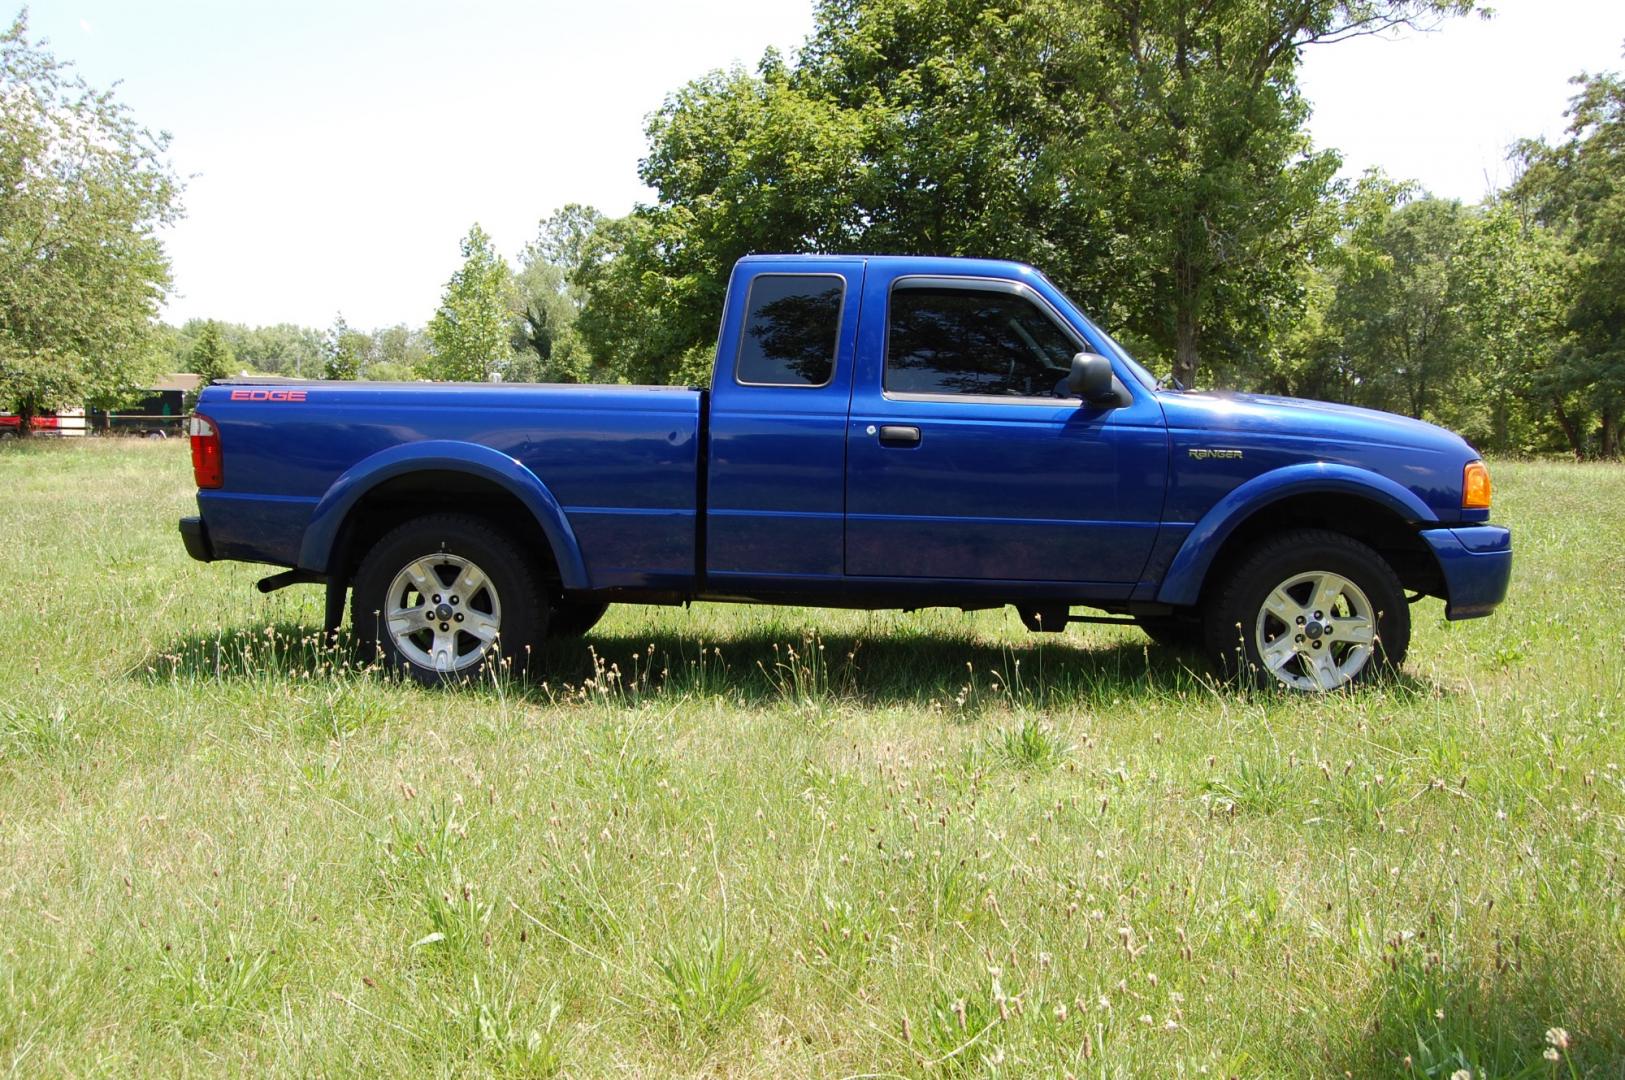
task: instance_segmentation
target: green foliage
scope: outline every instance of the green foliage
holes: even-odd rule
[[[1330,331],[1338,337],[1344,355],[1360,358],[1350,367],[1351,385],[1339,396],[1420,417],[1437,415],[1437,407],[1465,361],[1468,342],[1461,307],[1458,253],[1464,244],[1466,215],[1459,203],[1431,198],[1409,199],[1409,189],[1368,176],[1350,200],[1348,231],[1332,262],[1337,291],[1327,316]]]
[[[464,262],[447,283],[440,308],[429,323],[428,334],[432,342],[432,353],[424,367],[426,375],[439,380],[484,381],[507,370],[511,359],[511,323],[516,301],[512,270],[494,249],[490,237],[477,223],[459,245]]]
[[[739,1021],[748,1010],[766,995],[766,986],[760,974],[757,961],[747,953],[729,948],[723,935],[717,933],[687,950],[671,949],[655,965],[664,984],[664,1002],[673,1011],[683,1038],[697,1037],[703,1041],[714,1037]]]
[[[1559,363],[1564,351],[1570,268],[1557,231],[1539,224],[1510,198],[1489,200],[1468,218],[1462,254],[1461,294],[1464,319],[1472,337],[1472,351],[1461,384],[1445,407],[1446,416],[1477,445],[1496,452],[1542,452],[1573,445],[1565,426],[1566,411],[1580,404],[1564,384]]]
[[[585,297],[577,281],[590,255],[594,233],[604,225],[604,216],[592,208],[570,203],[540,223],[537,236],[521,253],[521,268],[515,279],[518,309],[513,336],[515,378],[531,381],[585,382],[593,375],[591,357],[575,326]]]
[[[425,331],[400,324],[367,333],[350,326],[341,314],[327,331],[287,324],[251,327],[244,324],[192,318],[179,328],[161,327],[159,350],[165,370],[191,370],[192,354],[207,327],[211,326],[233,359],[234,369],[299,378],[366,378],[374,380],[413,380],[431,356]]]
[[[793,65],[770,51],[755,71],[714,72],[675,91],[649,122],[650,152],[640,171],[658,199],[596,232],[579,280],[590,291],[581,329],[597,357],[613,357],[634,378],[680,381],[716,325],[729,265],[747,251],[863,251],[1011,257],[1037,263],[1083,305],[1173,360],[1178,377],[1190,383],[1203,352],[1261,349],[1284,315],[1301,307],[1299,268],[1335,224],[1322,210],[1337,157],[1312,150],[1303,126],[1308,110],[1295,85],[1298,48],[1471,8],[1467,1],[1348,3],[1318,0],[1285,8],[1253,0],[1225,4],[1105,3],[1098,0],[1024,0],[994,8],[964,0],[831,0],[818,8],[814,33]]]
[[[178,185],[164,156],[168,140],[139,126],[109,92],[95,90],[27,37],[25,18],[20,17],[0,34],[0,409],[20,414],[27,434],[33,415],[65,405],[116,405],[157,366],[153,337],[154,314],[169,285],[169,267],[155,230],[178,217]]]
[[[211,320],[205,323],[189,353],[185,370],[202,377],[204,385],[210,385],[234,374],[235,358],[230,346],[226,344],[218,324]]]
[[[340,312],[322,341],[323,361],[322,378],[333,380],[354,380],[359,378],[372,356],[374,341],[371,335],[352,329]]]
[[[177,328],[161,327],[159,349],[167,371],[184,371],[189,369],[191,353],[206,325],[213,323],[241,369],[256,373],[316,378],[322,367],[323,331],[287,323],[254,327],[238,323],[194,318]]]
[[[1049,727],[1034,716],[1025,716],[1019,726],[1002,729],[988,739],[988,747],[996,759],[1011,768],[1038,771],[1053,769],[1065,759],[1071,749],[1060,741]]]
[[[402,381],[418,378],[418,372],[430,362],[431,354],[428,338],[424,331],[399,324],[373,332],[370,351],[371,361],[366,370],[367,378],[380,381],[387,380]]]
[[[1558,234],[1568,256],[1565,325],[1568,334],[1550,364],[1533,381],[1549,402],[1576,456],[1618,457],[1622,449],[1621,424],[1625,419],[1625,78],[1613,73],[1577,77],[1580,92],[1571,100],[1569,138],[1555,147],[1539,141],[1521,143],[1518,153],[1526,169],[1512,193]]]
[[[1496,452],[1543,452],[1560,448],[1567,441],[1558,419],[1574,397],[1554,391],[1554,366],[1562,353],[1568,268],[1556,231],[1535,221],[1511,199],[1499,198],[1471,207],[1429,196],[1373,171],[1343,194],[1336,209],[1341,223],[1334,243],[1299,274],[1306,299],[1305,313],[1277,330],[1273,346],[1236,368],[1237,382],[1304,397],[1349,402],[1434,420],[1461,432],[1479,447]]]

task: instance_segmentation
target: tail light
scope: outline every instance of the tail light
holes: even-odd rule
[[[223,468],[219,434],[214,422],[204,415],[193,413],[189,423],[189,434],[195,482],[199,489],[217,489],[223,486]]]
[[[1476,460],[1467,464],[1464,469],[1462,508],[1467,509],[1489,509],[1491,505],[1491,484],[1489,472],[1483,461]]]

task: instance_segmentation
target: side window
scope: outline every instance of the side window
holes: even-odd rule
[[[884,386],[888,392],[910,394],[962,394],[1033,397],[1068,397],[1065,382],[1077,345],[1049,315],[1027,298],[1006,291],[908,285],[905,281],[893,289],[890,300]]]
[[[786,386],[824,386],[832,377],[845,281],[837,275],[763,275],[753,278],[747,300],[747,315],[736,366],[736,380],[743,384]]]

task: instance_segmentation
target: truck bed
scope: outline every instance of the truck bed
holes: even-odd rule
[[[469,444],[495,451],[537,477],[557,500],[585,555],[590,588],[683,588],[694,575],[702,394],[698,391],[672,387],[587,385],[234,380],[204,390],[197,409],[216,423],[231,454],[221,489],[199,491],[199,505],[217,556],[294,567],[323,501],[345,491],[347,476],[374,475],[394,458],[409,454],[420,472],[443,442],[446,455],[466,454]]]

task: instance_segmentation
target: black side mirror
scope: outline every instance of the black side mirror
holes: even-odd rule
[[[1071,368],[1066,384],[1069,392],[1083,399],[1086,403],[1097,406],[1116,407],[1121,404],[1114,382],[1112,365],[1105,356],[1086,351],[1077,353],[1072,359]]]

